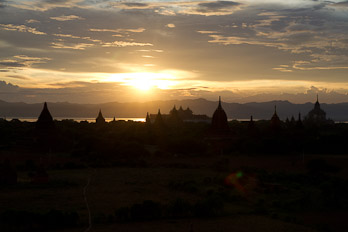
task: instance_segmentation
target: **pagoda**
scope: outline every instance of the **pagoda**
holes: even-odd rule
[[[105,119],[102,114],[101,110],[100,108],[98,115],[96,119],[96,123],[98,124],[102,124],[105,123]]]
[[[305,118],[306,121],[314,123],[320,123],[325,122],[327,121],[326,117],[326,113],[325,111],[321,109],[320,104],[318,98],[318,94],[317,96],[317,100],[314,106],[314,109],[313,109],[309,112]]]
[[[44,102],[44,106],[40,114],[36,123],[36,127],[39,129],[50,129],[54,128],[54,124],[53,117],[52,118],[51,114],[48,109],[47,104],[48,103]]]
[[[212,131],[217,133],[221,133],[228,132],[229,130],[228,122],[226,113],[222,107],[221,102],[221,97],[219,97],[219,101],[218,106],[213,115],[211,127]]]

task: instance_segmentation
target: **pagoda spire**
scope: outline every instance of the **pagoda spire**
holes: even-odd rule
[[[146,117],[145,121],[146,123],[151,124],[151,119],[149,114],[148,111]]]
[[[218,106],[213,115],[212,122],[212,131],[215,133],[220,133],[225,134],[223,133],[228,133],[229,129],[228,123],[227,116],[221,104],[221,96],[219,96],[219,102]]]
[[[274,107],[274,113],[271,119],[271,127],[276,128],[278,128],[280,125],[280,120],[277,114],[276,104]]]
[[[154,124],[158,127],[163,127],[164,125],[163,119],[159,108],[158,112],[157,116],[156,116]]]
[[[97,124],[101,123],[105,123],[105,119],[102,114],[101,110],[100,108],[98,115],[96,119],[96,122]]]
[[[42,110],[38,118],[37,123],[37,127],[39,128],[46,129],[54,127],[53,117],[51,115],[48,109],[47,102],[44,102],[44,105]]]

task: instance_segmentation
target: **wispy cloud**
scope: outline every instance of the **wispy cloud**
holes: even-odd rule
[[[54,36],[59,37],[67,38],[78,39],[87,40],[92,42],[101,43],[102,43],[102,41],[97,39],[93,39],[89,37],[73,36],[75,35],[67,34],[53,34]]]
[[[130,47],[135,46],[153,46],[153,44],[149,43],[134,42],[120,41],[115,41],[113,42],[107,42],[102,44],[102,47],[127,47],[132,46]]]
[[[44,32],[39,31],[35,28],[30,27],[23,25],[4,24],[0,24],[0,30],[12,31],[25,32],[26,32],[38,35],[46,35],[46,33]]]
[[[31,78],[25,76],[17,75],[8,75],[5,77],[14,78],[12,79],[26,80],[30,80]]]
[[[218,34],[218,32],[216,31],[210,31],[200,30],[202,31],[197,31],[198,33],[205,34]]]
[[[36,11],[45,11],[57,8],[68,8],[72,7],[83,8],[83,6],[78,4],[82,2],[81,0],[29,0],[27,1],[11,1],[8,5],[15,8],[27,10]]]
[[[239,10],[242,5],[242,4],[237,2],[231,1],[206,1],[208,2],[201,1],[203,2],[199,2],[195,5],[192,5],[184,7],[183,8],[183,9],[178,12],[182,14],[202,15],[207,16],[229,15]]]
[[[348,66],[317,66],[316,62],[303,61],[299,60],[301,61],[295,61],[293,67],[295,69],[306,71],[311,70],[335,70],[344,69],[348,69]]]
[[[8,68],[15,68],[26,67],[30,67],[34,64],[46,63],[47,61],[51,60],[51,58],[43,57],[31,57],[24,55],[16,55],[9,59],[5,59],[0,61],[0,66],[2,66]]]
[[[24,22],[29,23],[31,24],[32,23],[40,23],[40,21],[33,19],[29,19]]]
[[[61,16],[51,17],[49,18],[57,21],[64,21],[79,20],[83,20],[85,19],[79,16],[73,15],[69,15],[67,16],[63,15]]]
[[[126,9],[144,9],[149,8],[150,4],[137,2],[121,2],[119,5],[124,7],[121,8]]]
[[[143,28],[127,29],[101,29],[91,28],[93,29],[89,29],[89,31],[96,32],[105,32],[122,33],[129,32],[136,33],[140,33],[145,31],[145,29]]]
[[[290,65],[279,65],[279,67],[272,68],[274,69],[272,70],[276,70],[282,72],[293,72],[293,70],[288,66]]]
[[[92,44],[86,43],[70,43],[56,42],[52,42],[51,45],[52,48],[61,49],[66,49],[81,50],[85,50],[85,49],[96,45]]]

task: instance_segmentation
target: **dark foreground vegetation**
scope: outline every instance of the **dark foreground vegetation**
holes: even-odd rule
[[[101,124],[83,122],[79,123],[72,120],[55,121],[54,128],[37,128],[35,123],[2,120],[0,124],[0,231],[82,231],[92,225],[93,231],[168,231],[169,227],[176,231],[286,231],[347,231],[348,203],[348,128],[348,124],[303,125],[299,126],[290,122],[281,124],[277,129],[270,127],[269,121],[247,122],[233,121],[229,123],[230,133],[218,134],[211,132],[209,123],[182,123],[152,124],[119,121]]]

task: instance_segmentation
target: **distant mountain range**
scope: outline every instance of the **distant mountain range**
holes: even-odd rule
[[[211,117],[218,105],[218,101],[209,101],[205,99],[195,99],[191,100],[179,100],[153,101],[141,103],[132,102],[126,103],[122,103],[114,102],[98,104],[75,104],[66,102],[48,103],[48,107],[53,117],[66,118],[95,118],[101,108],[104,117],[110,118],[115,116],[116,118],[139,117],[145,117],[147,112],[152,113],[157,113],[159,108],[162,113],[168,113],[175,105],[178,109],[181,105],[185,110],[188,106],[195,114],[205,114]],[[229,119],[249,119],[251,115],[256,119],[270,119],[273,114],[275,104],[277,107],[277,112],[280,118],[284,120],[288,117],[294,116],[297,120],[299,112],[303,117],[314,107],[314,103],[294,104],[287,101],[271,101],[259,103],[253,102],[241,104],[237,103],[229,103],[223,102],[222,105],[227,114]],[[44,104],[29,104],[21,102],[13,103],[2,101],[0,99],[0,117],[16,118],[31,117],[38,117]],[[332,104],[321,104],[321,108],[327,113],[327,117],[337,121],[348,121],[348,102],[344,103]]]

